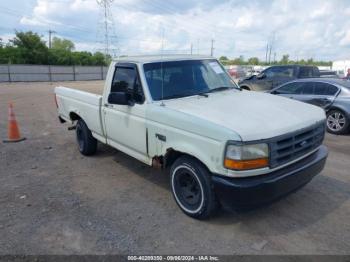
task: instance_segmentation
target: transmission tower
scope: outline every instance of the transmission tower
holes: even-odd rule
[[[114,0],[96,0],[97,4],[101,7],[100,10],[99,24],[97,32],[97,40],[100,45],[104,45],[103,46],[102,50],[106,57],[107,56],[115,57],[117,52],[117,39],[113,17],[111,11],[111,5]]]

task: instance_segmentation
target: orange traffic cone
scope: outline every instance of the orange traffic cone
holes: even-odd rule
[[[25,140],[25,137],[21,138],[20,133],[15,116],[12,103],[9,103],[8,114],[8,139],[2,141],[5,142],[17,142]]]

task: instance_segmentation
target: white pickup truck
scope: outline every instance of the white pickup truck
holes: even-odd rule
[[[83,155],[93,155],[97,148],[97,141],[107,144],[151,166],[165,168],[170,168],[170,177],[171,189],[176,202],[183,212],[192,217],[205,218],[212,214],[219,205],[240,209],[250,208],[272,201],[300,188],[307,183],[323,169],[328,153],[327,148],[322,145],[325,131],[325,114],[323,110],[314,106],[273,95],[242,90],[233,82],[220,63],[212,57],[194,56],[145,56],[121,58],[111,63],[105,83],[103,96],[64,87],[56,87],[55,92],[60,122],[71,122],[76,129],[78,148]]]

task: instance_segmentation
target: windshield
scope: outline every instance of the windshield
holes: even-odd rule
[[[158,62],[144,64],[144,70],[147,82],[152,98],[156,101],[164,99],[169,99],[178,97],[182,97],[201,94],[209,92],[218,91],[227,89],[238,88],[224,70],[222,66],[215,60],[186,60],[184,61]]]

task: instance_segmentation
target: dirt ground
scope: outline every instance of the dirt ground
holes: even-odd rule
[[[350,136],[336,136],[327,134],[325,143],[331,151],[324,171],[299,191],[267,207],[244,213],[232,213],[222,210],[216,217],[206,221],[198,221],[185,216],[176,205],[170,193],[168,174],[153,169],[112,148],[99,144],[98,153],[92,157],[84,157],[78,153],[74,131],[67,131],[67,126],[58,122],[53,93],[54,87],[60,84],[97,92],[103,87],[103,82],[72,82],[68,83],[22,83],[0,84],[0,136],[5,139],[7,130],[7,106],[9,101],[13,101],[22,135],[28,139],[22,143],[8,144],[0,143],[0,254],[350,254]]]

